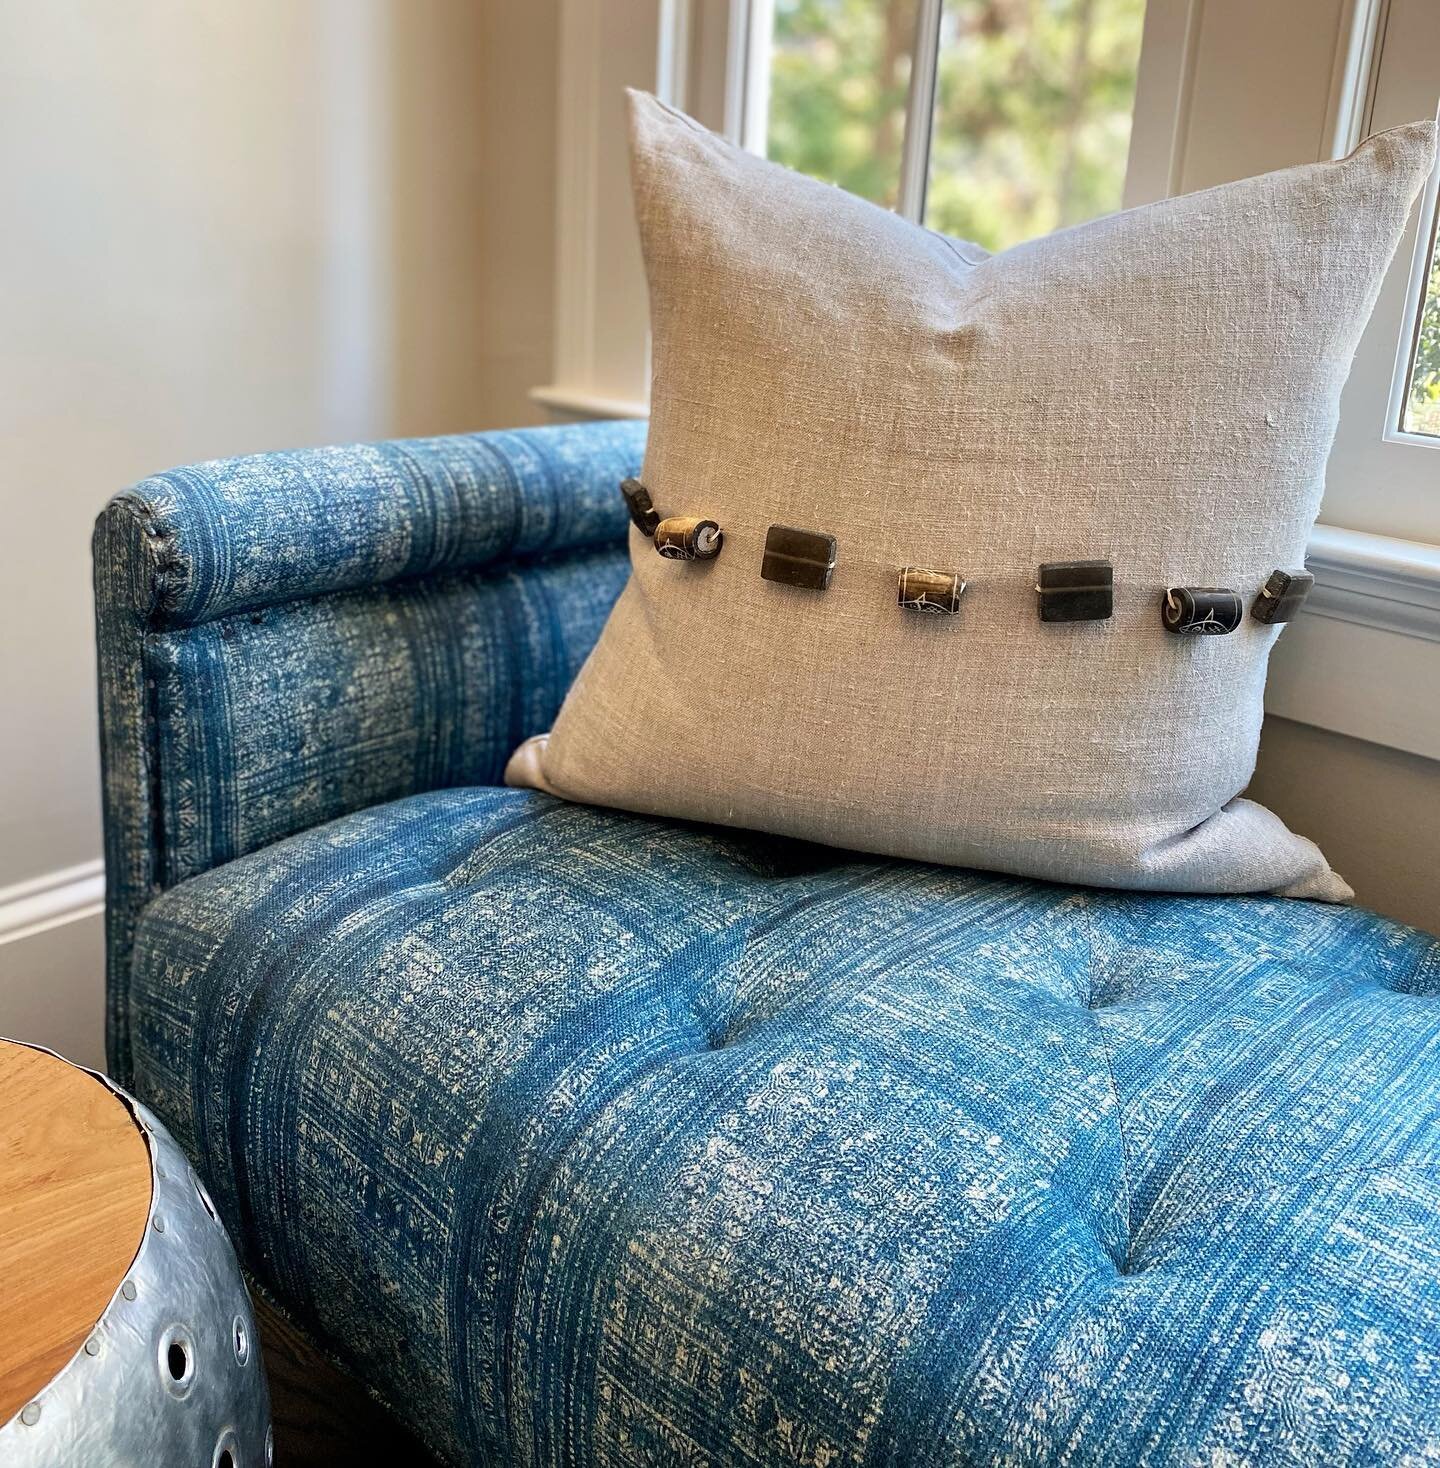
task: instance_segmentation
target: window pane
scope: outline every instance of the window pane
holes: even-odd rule
[[[1405,432],[1440,437],[1440,205],[1437,205],[1437,215],[1433,225],[1428,284],[1422,307],[1402,426]]]
[[[1145,0],[948,0],[944,7],[926,221],[929,226],[997,250],[1122,207]]]
[[[911,58],[916,25],[917,0],[775,0],[766,151],[769,158],[890,208],[897,202]]]

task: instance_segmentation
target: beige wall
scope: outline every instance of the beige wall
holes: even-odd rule
[[[0,0],[0,322],[0,524],[0,595],[5,616],[0,644],[0,886],[98,854],[88,551],[88,527],[107,494],[148,472],[197,458],[344,438],[448,431],[536,419],[525,389],[548,379],[553,278],[554,4],[478,5],[465,0],[227,0],[223,3]]]
[[[1394,918],[1440,934],[1440,763],[1297,723],[1271,717],[1265,724],[1257,770],[1248,793],[1280,814],[1293,828],[1318,842],[1333,865],[1351,882],[1361,903]]]
[[[335,440],[459,430],[538,420],[525,391],[550,379],[554,258],[553,179],[557,0],[205,0],[0,0],[0,498],[0,889],[100,855],[88,531],[106,496],[147,473],[198,458]],[[55,953],[94,952],[70,936],[0,945],[0,1031],[29,1026],[34,1013],[97,1003],[92,974],[57,973]],[[37,1010],[35,985],[53,997]]]

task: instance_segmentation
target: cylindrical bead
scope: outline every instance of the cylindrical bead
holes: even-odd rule
[[[926,613],[952,615],[958,612],[966,583],[958,574],[905,566],[900,570],[898,580],[898,603],[903,608]]]
[[[1167,589],[1161,604],[1162,621],[1167,631],[1179,635],[1224,635],[1235,631],[1242,619],[1243,607],[1239,594],[1231,589],[1179,587]]]
[[[720,553],[723,542],[723,534],[717,523],[712,520],[694,517],[672,517],[659,522],[654,533],[654,541],[657,551],[665,558],[688,561],[713,559]]]

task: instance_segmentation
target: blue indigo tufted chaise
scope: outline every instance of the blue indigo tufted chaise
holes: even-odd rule
[[[1431,1464],[1440,1448],[1440,944],[1363,912],[1280,900],[1128,896],[888,861],[583,807],[496,787],[507,754],[550,721],[627,575],[619,479],[639,466],[643,425],[594,425],[261,456],[163,474],[112,501],[95,535],[107,828],[110,1062],[195,1156],[258,1283],[450,1462],[496,1465],[1072,1465]]]

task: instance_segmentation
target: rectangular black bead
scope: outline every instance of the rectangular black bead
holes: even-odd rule
[[[1255,619],[1267,625],[1288,622],[1297,614],[1314,584],[1313,575],[1305,570],[1287,571],[1277,569],[1271,575],[1252,606],[1251,613]]]
[[[1037,589],[1040,621],[1045,622],[1067,622],[1109,619],[1113,612],[1113,567],[1105,559],[1041,564],[1038,570]]]
[[[809,589],[827,589],[836,562],[837,544],[834,536],[772,524],[767,533],[761,570],[761,578],[780,584]]]
[[[662,519],[654,507],[647,489],[640,480],[632,477],[622,481],[620,488],[632,521],[643,536],[652,537]]]

